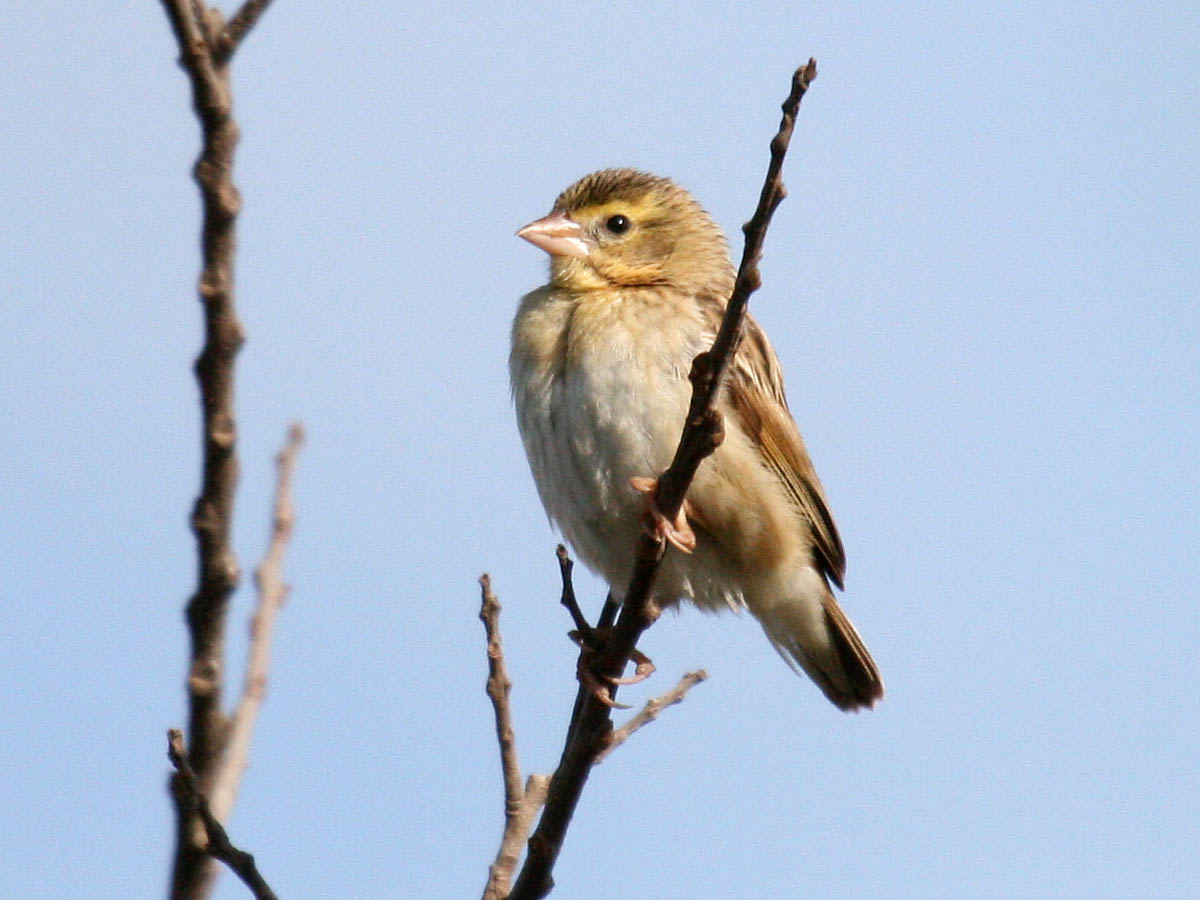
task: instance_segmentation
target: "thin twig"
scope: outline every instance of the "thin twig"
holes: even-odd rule
[[[583,614],[578,604],[574,590],[572,580],[573,563],[564,545],[560,544],[556,548],[556,556],[559,562],[562,587],[560,602],[568,611],[573,621],[583,643],[588,643],[592,637],[592,628]]]
[[[559,562],[562,590],[560,601],[568,610],[576,627],[571,636],[578,636],[580,649],[579,666],[586,665],[586,654],[595,651],[597,631],[603,629],[606,633],[613,620],[604,623],[603,611],[597,628],[593,629],[579,607],[575,595],[572,579],[573,563],[566,548],[562,543],[556,546],[556,555]],[[577,724],[583,705],[583,691],[576,698],[567,730],[568,742]],[[605,611],[612,602],[611,593],[606,601]]]
[[[480,618],[484,625],[487,639],[488,676],[486,689],[494,710],[496,731],[499,745],[507,808],[520,801],[523,793],[522,776],[517,753],[509,699],[512,685],[504,660],[499,623],[500,604],[491,587],[490,576],[485,574],[478,579],[481,587],[481,602]]]
[[[693,395],[677,451],[669,468],[659,477],[656,504],[668,521],[675,519],[698,466],[719,444],[724,434],[715,399],[739,339],[749,296],[762,283],[757,265],[772,214],[785,195],[780,173],[801,99],[817,73],[814,59],[794,73],[779,129],[771,144],[771,158],[756,212],[744,227],[745,247],[734,288],[713,346],[692,363]],[[552,872],[570,822],[594,761],[608,743],[612,726],[610,709],[581,686],[582,707],[576,727],[570,731],[538,826],[530,839],[527,857],[508,900],[540,900],[553,889]],[[644,532],[637,547],[635,567],[616,626],[596,657],[594,672],[601,681],[619,677],[628,663],[642,633],[658,618],[659,611],[650,594],[666,546],[663,540]]]
[[[225,26],[217,42],[216,51],[219,58],[224,60],[230,57],[253,27],[269,5],[272,0],[247,0],[229,20]]]
[[[202,269],[197,290],[204,309],[205,341],[194,367],[201,395],[203,448],[202,484],[190,518],[197,544],[198,574],[196,588],[186,607],[186,616],[191,642],[188,681],[188,757],[203,791],[209,790],[225,750],[228,722],[222,708],[224,672],[224,633],[230,597],[241,577],[230,539],[233,503],[238,477],[234,399],[234,361],[244,339],[233,298],[235,221],[242,202],[231,176],[238,131],[232,117],[228,54],[218,56],[213,46],[213,27],[221,22],[220,13],[199,0],[161,0],[180,51],[180,63],[189,80],[194,110],[201,125],[202,148],[193,171],[202,198]],[[202,846],[195,814],[177,804],[177,833],[171,892],[173,900],[195,900],[207,894],[213,872]]]
[[[505,790],[505,827],[496,859],[491,865],[482,900],[504,900],[508,895],[512,876],[536,814],[544,804],[549,784],[549,776],[532,774],[523,787],[509,700],[512,685],[504,659],[499,623],[500,605],[492,590],[489,576],[485,574],[479,578],[481,589],[481,608],[479,616],[485,628],[489,672],[486,687],[493,708]]]
[[[657,719],[663,709],[681,702],[691,688],[709,677],[706,670],[696,670],[685,674],[671,690],[648,701],[639,712],[632,716],[624,725],[611,731],[606,745],[596,757],[595,764],[599,764],[636,731]]]
[[[574,565],[565,546],[559,543],[556,548],[556,554],[559,564],[562,587],[560,602],[569,611],[576,629],[569,636],[577,639],[580,649],[579,666],[587,664],[586,655],[596,649],[596,630],[588,622],[578,604],[573,586],[572,575]],[[576,725],[583,705],[581,692],[576,699],[568,726],[568,742]]]
[[[760,261],[767,230],[774,212],[787,194],[781,177],[782,165],[788,149],[801,99],[817,75],[816,62],[811,58],[808,63],[795,71],[789,95],[782,105],[783,114],[778,132],[770,144],[770,162],[756,209],[751,219],[743,225],[744,248],[734,287],[712,348],[694,361],[691,376],[693,393],[688,415],[677,451],[671,465],[658,481],[657,503],[665,516],[672,518],[677,514],[699,463],[714,451],[722,436],[716,401],[721,384],[739,343],[750,295],[761,286]]]
[[[611,591],[607,596],[596,626],[596,630],[604,630],[612,627],[616,620],[621,604],[614,599]]]
[[[276,480],[271,529],[267,552],[255,573],[258,604],[251,622],[251,637],[241,698],[231,720],[226,751],[209,792],[209,805],[218,821],[227,821],[232,810],[241,778],[246,768],[253,731],[266,691],[275,620],[290,591],[283,577],[283,562],[294,526],[295,517],[291,486],[297,457],[304,439],[303,427],[297,423],[290,426],[285,445],[276,456]]]
[[[182,733],[176,729],[169,729],[168,734],[168,756],[177,771],[177,803],[192,810],[203,824],[207,838],[207,854],[223,862],[240,878],[259,900],[279,900],[257,869],[253,855],[234,846],[220,823],[210,810],[208,802],[200,788],[199,780],[188,761],[185,750]]]

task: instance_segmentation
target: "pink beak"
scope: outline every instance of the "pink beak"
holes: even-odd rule
[[[564,212],[556,210],[548,215],[525,226],[517,231],[516,235],[527,240],[552,255],[568,256],[586,260],[589,255],[589,246],[584,237],[583,227],[569,218]]]

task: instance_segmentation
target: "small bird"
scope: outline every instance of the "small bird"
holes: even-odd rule
[[[883,682],[866,646],[834,598],[828,582],[843,588],[845,554],[823,491],[786,402],[779,362],[760,326],[750,316],[718,403],[726,427],[724,442],[699,467],[678,520],[668,523],[653,505],[654,477],[670,465],[692,393],[688,375],[694,357],[711,346],[736,278],[724,234],[688,192],[669,179],[626,168],[600,170],[579,180],[558,197],[551,212],[516,233],[550,254],[550,282],[522,297],[513,325],[509,373],[520,432],[542,504],[579,557],[608,582],[615,600],[621,601],[632,572],[636,542],[650,512],[660,533],[683,552],[667,550],[654,589],[654,602],[669,607],[686,598],[702,610],[749,609],[785,662],[807,674],[839,709],[871,707],[883,694]]]

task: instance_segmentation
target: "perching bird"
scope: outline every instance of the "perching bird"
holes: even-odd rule
[[[550,254],[550,282],[522,297],[513,325],[510,374],[519,427],[535,482],[546,511],[584,562],[607,580],[618,601],[628,584],[653,482],[672,460],[690,398],[689,370],[694,356],[710,347],[736,278],[723,233],[690,194],[670,180],[630,169],[608,169],[586,176],[558,196],[551,213],[516,232]],[[682,551],[668,550],[655,583],[654,598],[663,607],[688,599],[703,610],[748,608],[786,662],[806,672],[836,706],[846,711],[871,706],[883,695],[883,683],[867,648],[833,596],[829,581],[841,588],[845,564],[843,548],[807,450],[788,409],[778,360],[759,325],[750,317],[719,401],[726,439],[699,467],[678,521],[669,524],[658,514],[658,528]]]

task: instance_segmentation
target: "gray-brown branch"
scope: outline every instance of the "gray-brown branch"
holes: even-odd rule
[[[657,505],[668,521],[675,519],[699,464],[717,448],[724,434],[715,399],[740,338],[749,296],[762,284],[758,266],[765,237],[773,213],[786,194],[781,177],[782,164],[789,145],[801,99],[817,74],[815,59],[795,71],[790,92],[783,104],[781,125],[770,146],[771,159],[755,213],[744,227],[745,246],[735,285],[713,346],[694,360],[691,375],[693,394],[677,451],[669,468],[658,478]],[[578,726],[570,730],[560,762],[552,778],[546,805],[537,828],[529,840],[527,857],[508,900],[540,900],[553,889],[552,872],[579,799],[595,761],[609,741],[612,728],[611,709],[580,686]],[[634,570],[616,626],[595,657],[595,674],[601,681],[621,676],[642,634],[660,615],[650,593],[666,546],[664,540],[646,533],[639,539]]]
[[[224,636],[229,600],[241,577],[230,539],[232,511],[238,476],[234,406],[234,361],[245,337],[233,303],[235,224],[241,201],[231,176],[238,131],[230,110],[232,103],[228,64],[234,51],[266,4],[257,3],[253,12],[235,14],[235,21],[243,22],[237,35],[228,33],[220,13],[199,0],[161,0],[180,51],[180,64],[189,79],[193,106],[201,127],[202,148],[193,171],[202,199],[201,268],[198,289],[204,312],[205,341],[194,367],[200,391],[203,454],[201,487],[190,520],[197,543],[198,572],[196,588],[185,609],[191,644],[187,684],[189,708],[187,757],[202,791],[208,790],[224,752],[229,722],[221,709],[224,673]],[[176,900],[193,900],[207,895],[212,874],[194,812],[177,803],[177,834],[171,893]]]

